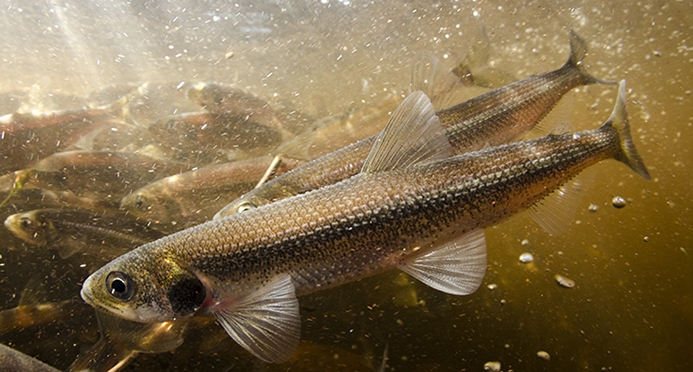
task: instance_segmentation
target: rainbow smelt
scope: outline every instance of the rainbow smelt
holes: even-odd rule
[[[114,260],[94,273],[84,282],[81,296],[92,306],[130,320],[149,323],[167,321],[196,315],[213,315],[235,341],[264,362],[280,362],[288,360],[298,345],[300,334],[299,296],[336,286],[393,269],[400,269],[433,288],[455,295],[467,295],[477,290],[486,271],[486,245],[483,230],[531,206],[586,168],[602,160],[613,158],[626,164],[638,174],[649,179],[649,175],[632,142],[625,110],[625,86],[622,82],[614,112],[609,120],[598,129],[571,134],[549,136],[450,157],[451,147],[427,96],[419,91],[413,93],[400,105],[379,137],[359,174],[336,184],[181,231],[140,247]]]
[[[586,71],[583,60],[587,54],[586,43],[572,30],[570,36],[571,53],[569,59],[561,68],[495,89],[472,99],[436,112],[452,146],[452,154],[459,154],[505,143],[515,139],[536,127],[556,105],[564,95],[576,87],[593,83],[614,84],[596,79]],[[375,135],[314,160],[251,191],[229,204],[217,213],[216,219],[338,182],[359,173],[377,137]],[[438,72],[434,63],[421,63],[414,66],[411,82],[429,92],[434,92],[447,84],[446,77]],[[444,93],[441,100],[450,99]]]

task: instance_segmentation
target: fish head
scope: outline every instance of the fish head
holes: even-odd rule
[[[31,244],[39,246],[48,245],[51,229],[54,228],[48,219],[47,221],[38,211],[30,211],[32,212],[21,213],[8,216],[4,223],[7,229],[11,231],[17,237]]]
[[[249,198],[242,196],[229,204],[219,211],[215,217],[215,219],[220,218],[239,213],[245,212],[249,210],[257,208],[257,204]]]
[[[159,197],[153,193],[145,191],[135,192],[124,197],[121,201],[121,208],[138,217],[150,220],[156,220],[160,222],[169,222],[169,216],[177,216],[181,214],[180,208],[173,208],[178,206],[173,202],[163,197]]]
[[[141,248],[117,258],[95,272],[84,281],[81,293],[82,298],[93,307],[131,321],[146,323],[170,321],[190,316],[199,310],[208,298],[205,286],[193,273],[187,271],[173,260],[165,257],[162,258],[152,254],[143,254]]]

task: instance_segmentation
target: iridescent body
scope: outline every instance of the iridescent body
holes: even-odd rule
[[[128,217],[116,218],[79,210],[49,209],[41,209],[10,215],[4,222],[5,226],[17,237],[33,245],[58,250],[62,258],[66,258],[80,251],[85,251],[103,257],[115,257],[128,251],[139,245],[161,238],[163,234],[153,229]]]
[[[189,113],[173,115],[159,119],[149,124],[149,129],[152,135],[159,140],[171,146],[187,151],[195,151],[208,149],[212,150],[216,149],[237,150],[266,153],[268,149],[278,146],[283,140],[284,136],[280,131],[256,121],[254,117],[245,115],[235,115],[224,113],[203,113]]]
[[[452,146],[453,154],[459,154],[501,144],[513,140],[535,127],[551,110],[566,93],[578,86],[601,82],[587,73],[581,63],[586,54],[586,46],[583,40],[571,31],[571,55],[567,63],[559,69],[541,75],[533,76],[494,90],[462,103],[436,112]],[[353,176],[359,172],[376,138],[373,136],[310,162],[252,191],[231,203],[219,212],[215,218],[220,218],[237,212],[269,203],[273,201],[319,188]]]
[[[274,160],[271,155],[257,158],[213,165],[170,176],[160,179],[132,192],[121,200],[121,208],[135,216],[149,220],[154,220],[165,223],[182,219],[191,216],[203,215],[211,217],[219,208],[230,201],[251,190],[257,185]],[[299,165],[299,161],[291,159],[282,159],[273,171],[273,175],[280,175]]]
[[[450,147],[429,101],[423,93],[415,92],[402,103],[381,135],[359,174],[339,183],[185,230],[145,245],[113,261],[90,276],[83,285],[82,296],[92,306],[139,322],[161,322],[200,313],[214,315],[231,337],[253,354],[266,361],[277,362],[287,360],[297,345],[300,334],[300,317],[296,297],[396,268],[404,271],[432,287],[451,294],[463,295],[474,292],[481,283],[486,267],[486,250],[482,229],[497,223],[537,202],[584,169],[604,159],[613,158],[624,162],[645,179],[649,176],[631,141],[625,113],[625,89],[622,85],[617,105],[611,118],[599,129],[566,135],[546,137],[465,154],[449,158]]]

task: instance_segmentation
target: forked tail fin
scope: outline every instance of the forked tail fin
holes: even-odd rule
[[[582,77],[583,85],[594,84],[617,85],[617,82],[607,81],[596,78],[586,71],[583,61],[587,54],[587,46],[584,40],[572,30],[570,30],[570,47],[571,51],[570,56],[565,66],[573,66],[578,69]]]
[[[647,180],[651,179],[648,171],[632,140],[626,109],[626,99],[625,80],[620,81],[618,95],[614,109],[610,117],[600,129],[608,129],[611,127],[616,130],[618,135],[620,152],[615,155],[614,158],[630,167],[635,173]]]

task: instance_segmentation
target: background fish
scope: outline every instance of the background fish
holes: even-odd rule
[[[160,179],[132,192],[121,200],[121,207],[133,215],[149,221],[156,221],[160,223],[169,223],[173,221],[180,223],[193,216],[195,221],[211,217],[220,208],[241,195],[253,189],[263,177],[274,160],[271,155],[257,158],[213,165]],[[296,167],[303,162],[297,160],[285,158],[272,171],[272,175],[280,175]]]
[[[264,361],[279,362],[287,360],[296,348],[300,334],[300,320],[297,296],[336,286],[397,267],[435,289],[451,294],[462,295],[474,292],[480,284],[486,269],[486,245],[482,229],[503,220],[540,200],[582,170],[604,159],[613,158],[626,164],[638,174],[650,178],[632,143],[625,111],[625,87],[622,83],[613,116],[599,129],[560,136],[550,136],[448,158],[451,148],[427,97],[419,91],[410,95],[396,111],[371,152],[360,174],[345,181],[243,213],[193,227],[141,247],[111,262],[90,276],[84,283],[81,294],[89,304],[127,319],[143,322],[155,322],[182,318],[198,313],[213,315],[236,342]]]
[[[585,42],[571,30],[570,35],[571,53],[569,59],[561,68],[541,75],[533,76],[489,92],[462,103],[436,112],[456,154],[505,143],[514,139],[535,127],[551,110],[567,92],[578,86],[596,83],[608,83],[595,78],[586,71],[582,62],[587,50]],[[216,219],[235,213],[240,209],[245,210],[269,203],[273,201],[319,188],[353,176],[360,171],[376,137],[373,136],[308,163],[255,189],[232,202],[217,213]],[[425,91],[431,91],[436,89],[441,80],[433,78],[425,69],[420,69],[415,65],[412,81],[416,82],[415,87],[425,87]]]
[[[51,209],[41,209],[12,215],[5,220],[4,224],[15,236],[33,245],[57,250],[62,258],[66,258],[78,252],[86,252],[100,258],[104,261],[124,253],[139,245],[161,238],[164,234],[147,226],[125,215],[114,217],[77,210]]]

